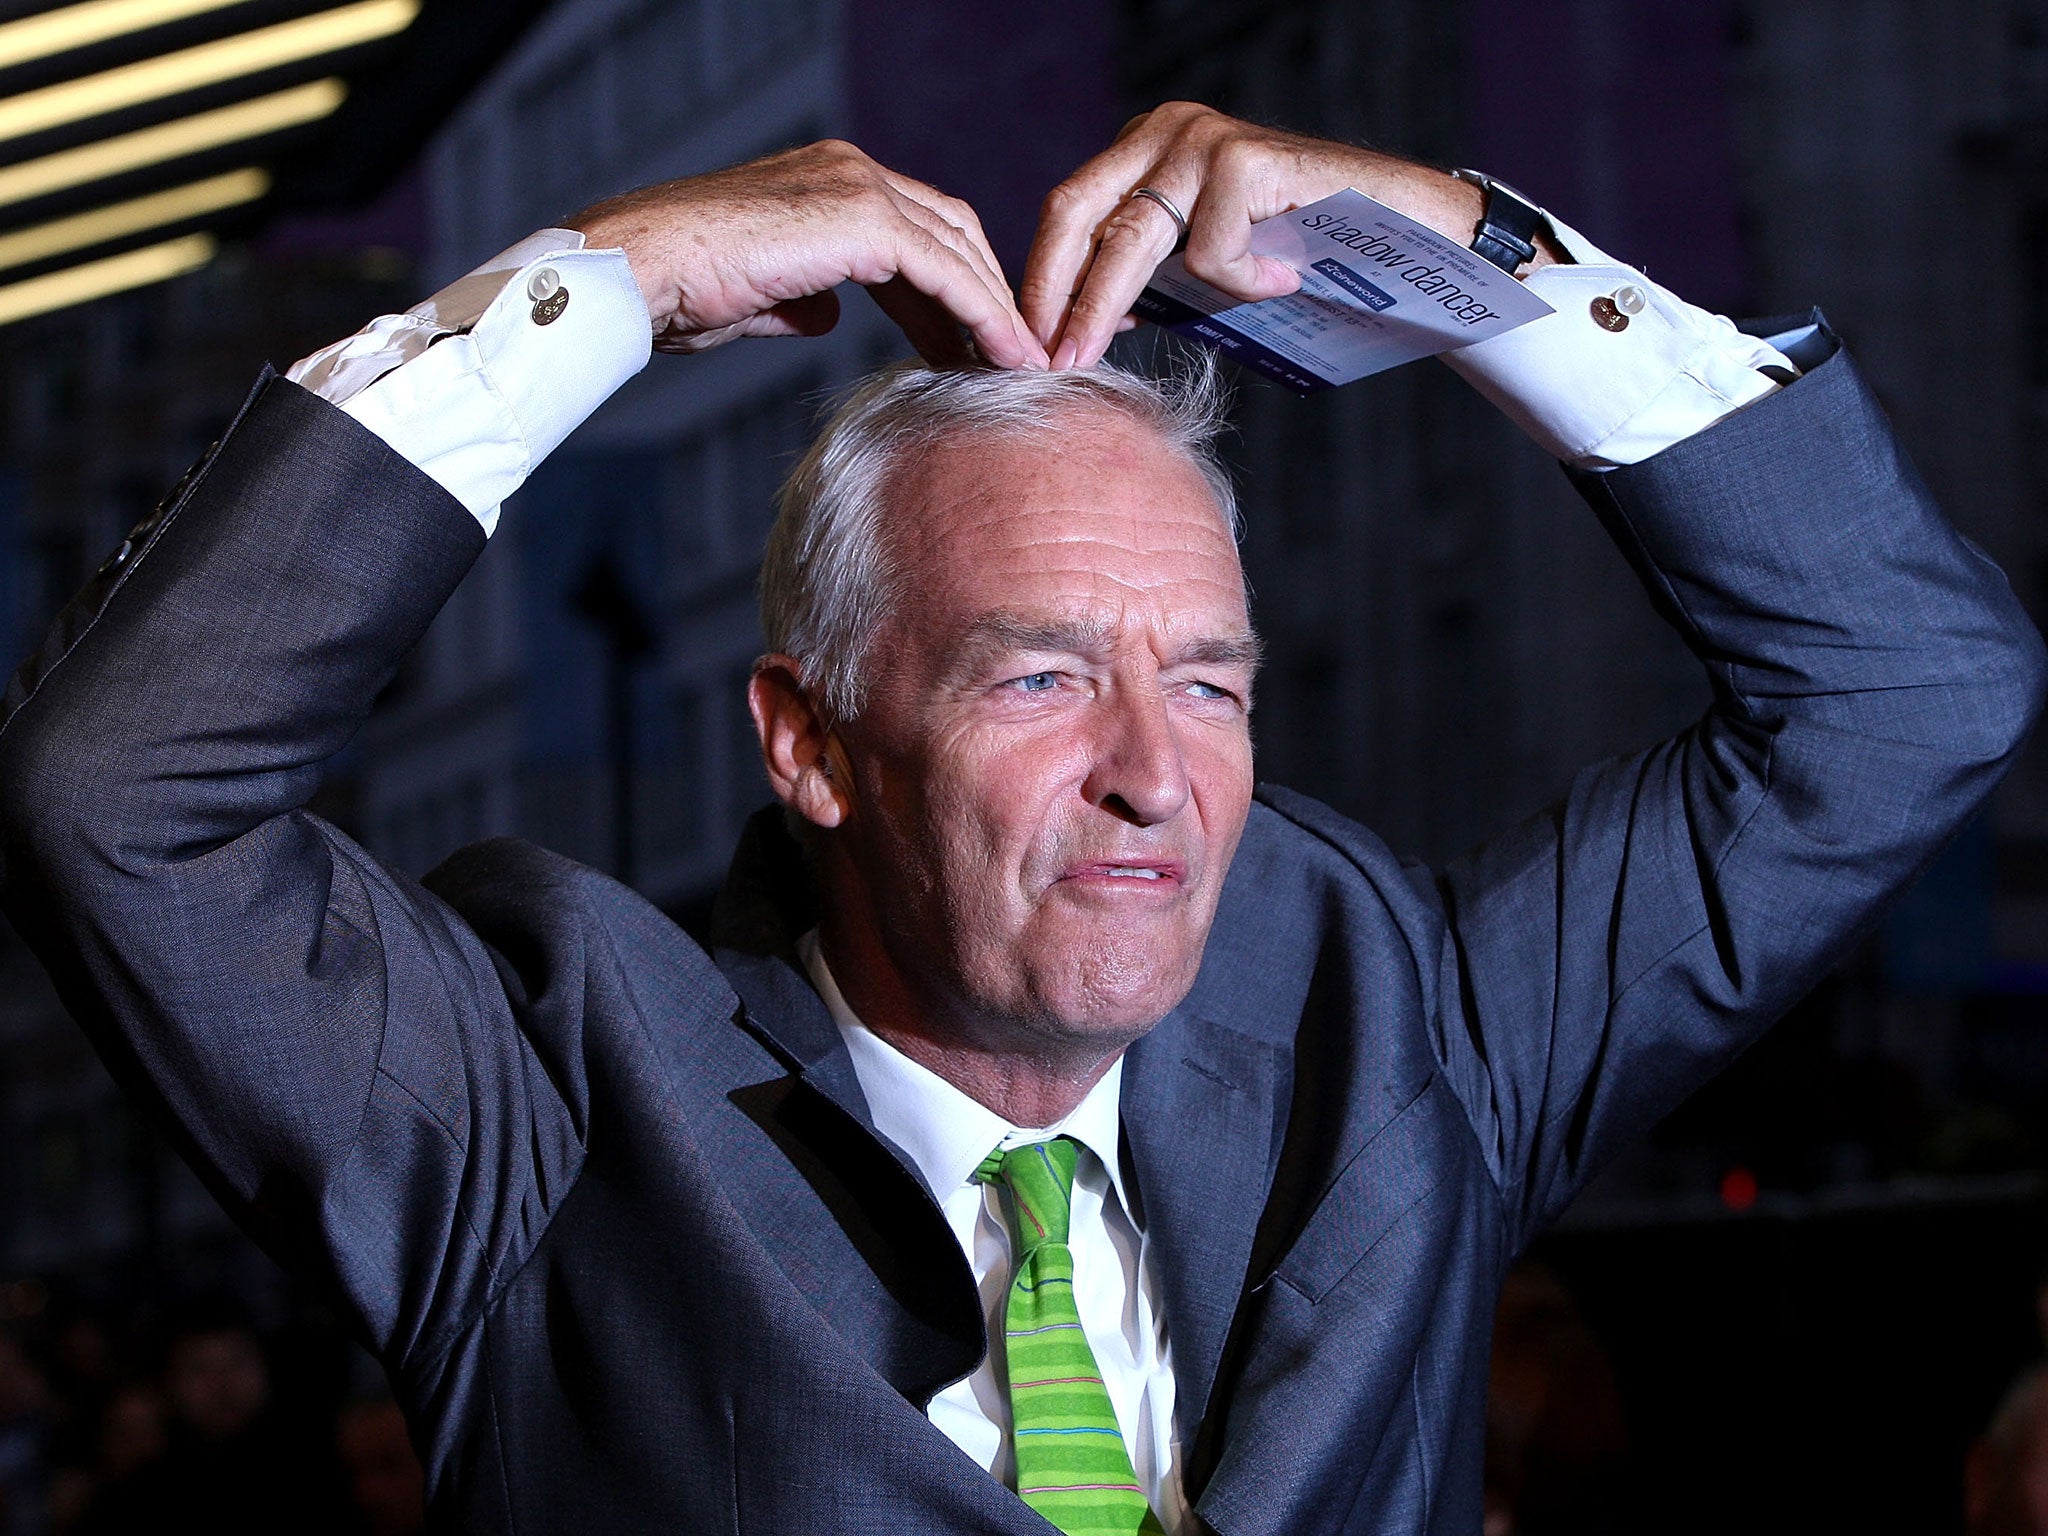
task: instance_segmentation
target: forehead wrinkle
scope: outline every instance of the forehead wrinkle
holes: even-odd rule
[[[1097,660],[1112,656],[1129,633],[1123,619],[1102,612],[1036,615],[995,608],[971,621],[957,643],[956,653],[968,670],[985,658],[1011,651],[1061,653]],[[1255,633],[1246,628],[1218,634],[1194,634],[1159,657],[1165,667],[1188,665],[1241,666],[1257,671],[1263,650]]]
[[[965,486],[956,483],[942,490],[935,481],[945,481],[948,461],[975,443],[958,439],[937,445],[930,459],[911,467],[890,498],[905,525],[915,528],[919,541],[928,545],[944,541],[950,534],[983,531],[1017,520],[1020,502],[1027,502],[1049,482],[1057,482],[1093,458],[1105,479],[1121,479],[1130,471],[1123,455],[1056,439],[1043,445],[1043,452],[1010,460],[999,474],[986,460],[971,465]],[[1085,518],[1134,526],[1150,521],[1173,524],[1186,531],[1171,547],[1194,549],[1216,539],[1235,553],[1236,544],[1227,515],[1198,469],[1143,429],[1130,424],[1163,449],[1170,479],[1154,474],[1141,483],[1136,501],[1083,497],[1032,506],[1021,516]],[[984,445],[997,454],[1030,446],[1026,441],[1005,437]],[[1159,546],[1125,543],[1126,548],[1168,547],[1163,540]],[[1175,516],[1159,517],[1170,503]],[[1088,542],[1090,535],[1076,533],[1072,539]]]
[[[1236,546],[1213,504],[1198,515],[1181,508],[1134,507],[1075,504],[1037,505],[1019,509],[1014,492],[992,490],[987,494],[952,502],[942,509],[926,506],[927,537],[934,545],[953,539],[986,539],[992,532],[1015,531],[1037,523],[1069,524],[1056,532],[1015,537],[1015,547],[1092,546],[1125,556],[1188,555],[1204,559],[1226,552],[1235,564]],[[1113,526],[1120,538],[1103,530],[1105,524]],[[1150,529],[1156,537],[1142,537]]]

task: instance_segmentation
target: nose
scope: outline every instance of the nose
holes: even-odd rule
[[[1185,758],[1164,696],[1155,685],[1117,687],[1099,706],[1101,713],[1093,763],[1083,790],[1090,802],[1134,825],[1149,826],[1171,820],[1187,803],[1192,793]]]

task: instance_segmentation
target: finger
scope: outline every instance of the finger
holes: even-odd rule
[[[1019,290],[1021,307],[1034,332],[1051,348],[1059,338],[1093,257],[1100,229],[1136,185],[1160,185],[1158,173],[1168,161],[1197,150],[1205,135],[1230,120],[1198,102],[1170,101],[1128,120],[1108,149],[1090,159],[1046,196]]]
[[[1154,164],[1154,145],[1128,130],[1116,145],[1087,162],[1046,196],[1019,290],[1022,311],[1034,334],[1050,347],[1063,330],[1072,301],[1080,289],[1101,228],[1133,186],[1143,183]]]
[[[1127,197],[1105,220],[1092,258],[1087,265],[1052,353],[1054,367],[1091,366],[1098,361],[1156,267],[1177,244],[1180,230],[1170,214],[1149,198]],[[1180,206],[1187,194],[1169,184],[1158,189]],[[1167,180],[1163,175],[1155,175],[1151,185]]]
[[[1023,366],[1046,367],[1042,348],[1017,311],[1015,299],[977,214],[969,205],[912,178],[884,172],[904,200],[903,213],[965,260],[985,284],[992,299],[1011,317],[1025,351]],[[923,341],[912,338],[921,355],[938,366],[972,366],[986,361],[1005,366],[1021,365],[994,357],[985,348],[977,354],[972,341],[958,334],[957,324],[940,330],[921,320]]]
[[[840,316],[840,301],[837,294],[829,290],[779,302],[768,309],[737,322],[707,331],[684,330],[671,325],[654,339],[657,352],[691,354],[706,351],[732,340],[745,337],[810,337],[829,333],[836,325]]]
[[[915,196],[899,194],[901,216],[914,225],[938,247],[950,252],[964,262],[992,302],[1011,314],[1016,314],[1014,298],[991,251],[986,248],[985,237],[977,242],[978,222],[974,233]],[[1021,315],[1016,315],[1017,323],[1021,326]]]
[[[939,305],[970,332],[987,360],[1001,367],[1046,367],[1045,352],[1023,321],[1008,289],[994,269],[992,256],[978,259],[960,229],[912,197],[897,196],[899,220],[887,270],[859,278],[874,288],[898,277]],[[953,350],[939,340],[928,318],[914,304],[900,306],[920,329],[909,337],[922,355],[928,345],[943,355]]]
[[[985,271],[992,285],[1007,295],[1009,284],[977,214],[970,204],[941,192],[927,184],[885,169],[885,173],[898,192],[923,206],[949,227],[949,242]]]
[[[1248,154],[1221,154],[1213,158],[1198,201],[1189,213],[1188,239],[1183,261],[1189,273],[1237,300],[1253,302],[1293,292],[1299,287],[1299,275],[1283,262],[1253,254],[1250,248],[1253,226],[1290,206],[1279,194],[1265,158]]]
[[[869,288],[878,307],[897,325],[926,364],[939,369],[971,367],[978,361],[968,332],[945,306],[899,277]]]

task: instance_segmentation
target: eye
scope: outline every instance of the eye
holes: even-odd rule
[[[1225,684],[1197,679],[1192,679],[1177,685],[1175,690],[1182,699],[1204,704],[1215,703],[1243,708],[1244,696],[1242,692]]]
[[[1039,672],[1011,680],[1007,686],[1021,692],[1039,692],[1049,690],[1057,686],[1058,674],[1051,672]]]

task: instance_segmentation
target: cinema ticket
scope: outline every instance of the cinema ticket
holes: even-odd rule
[[[1301,275],[1297,293],[1255,303],[1240,303],[1189,274],[1177,253],[1159,267],[1135,307],[1137,315],[1194,338],[1304,394],[1353,381],[1403,363],[1488,339],[1553,311],[1508,274],[1464,246],[1354,190],[1346,190],[1256,225],[1250,238],[1253,253],[1281,260]]]

